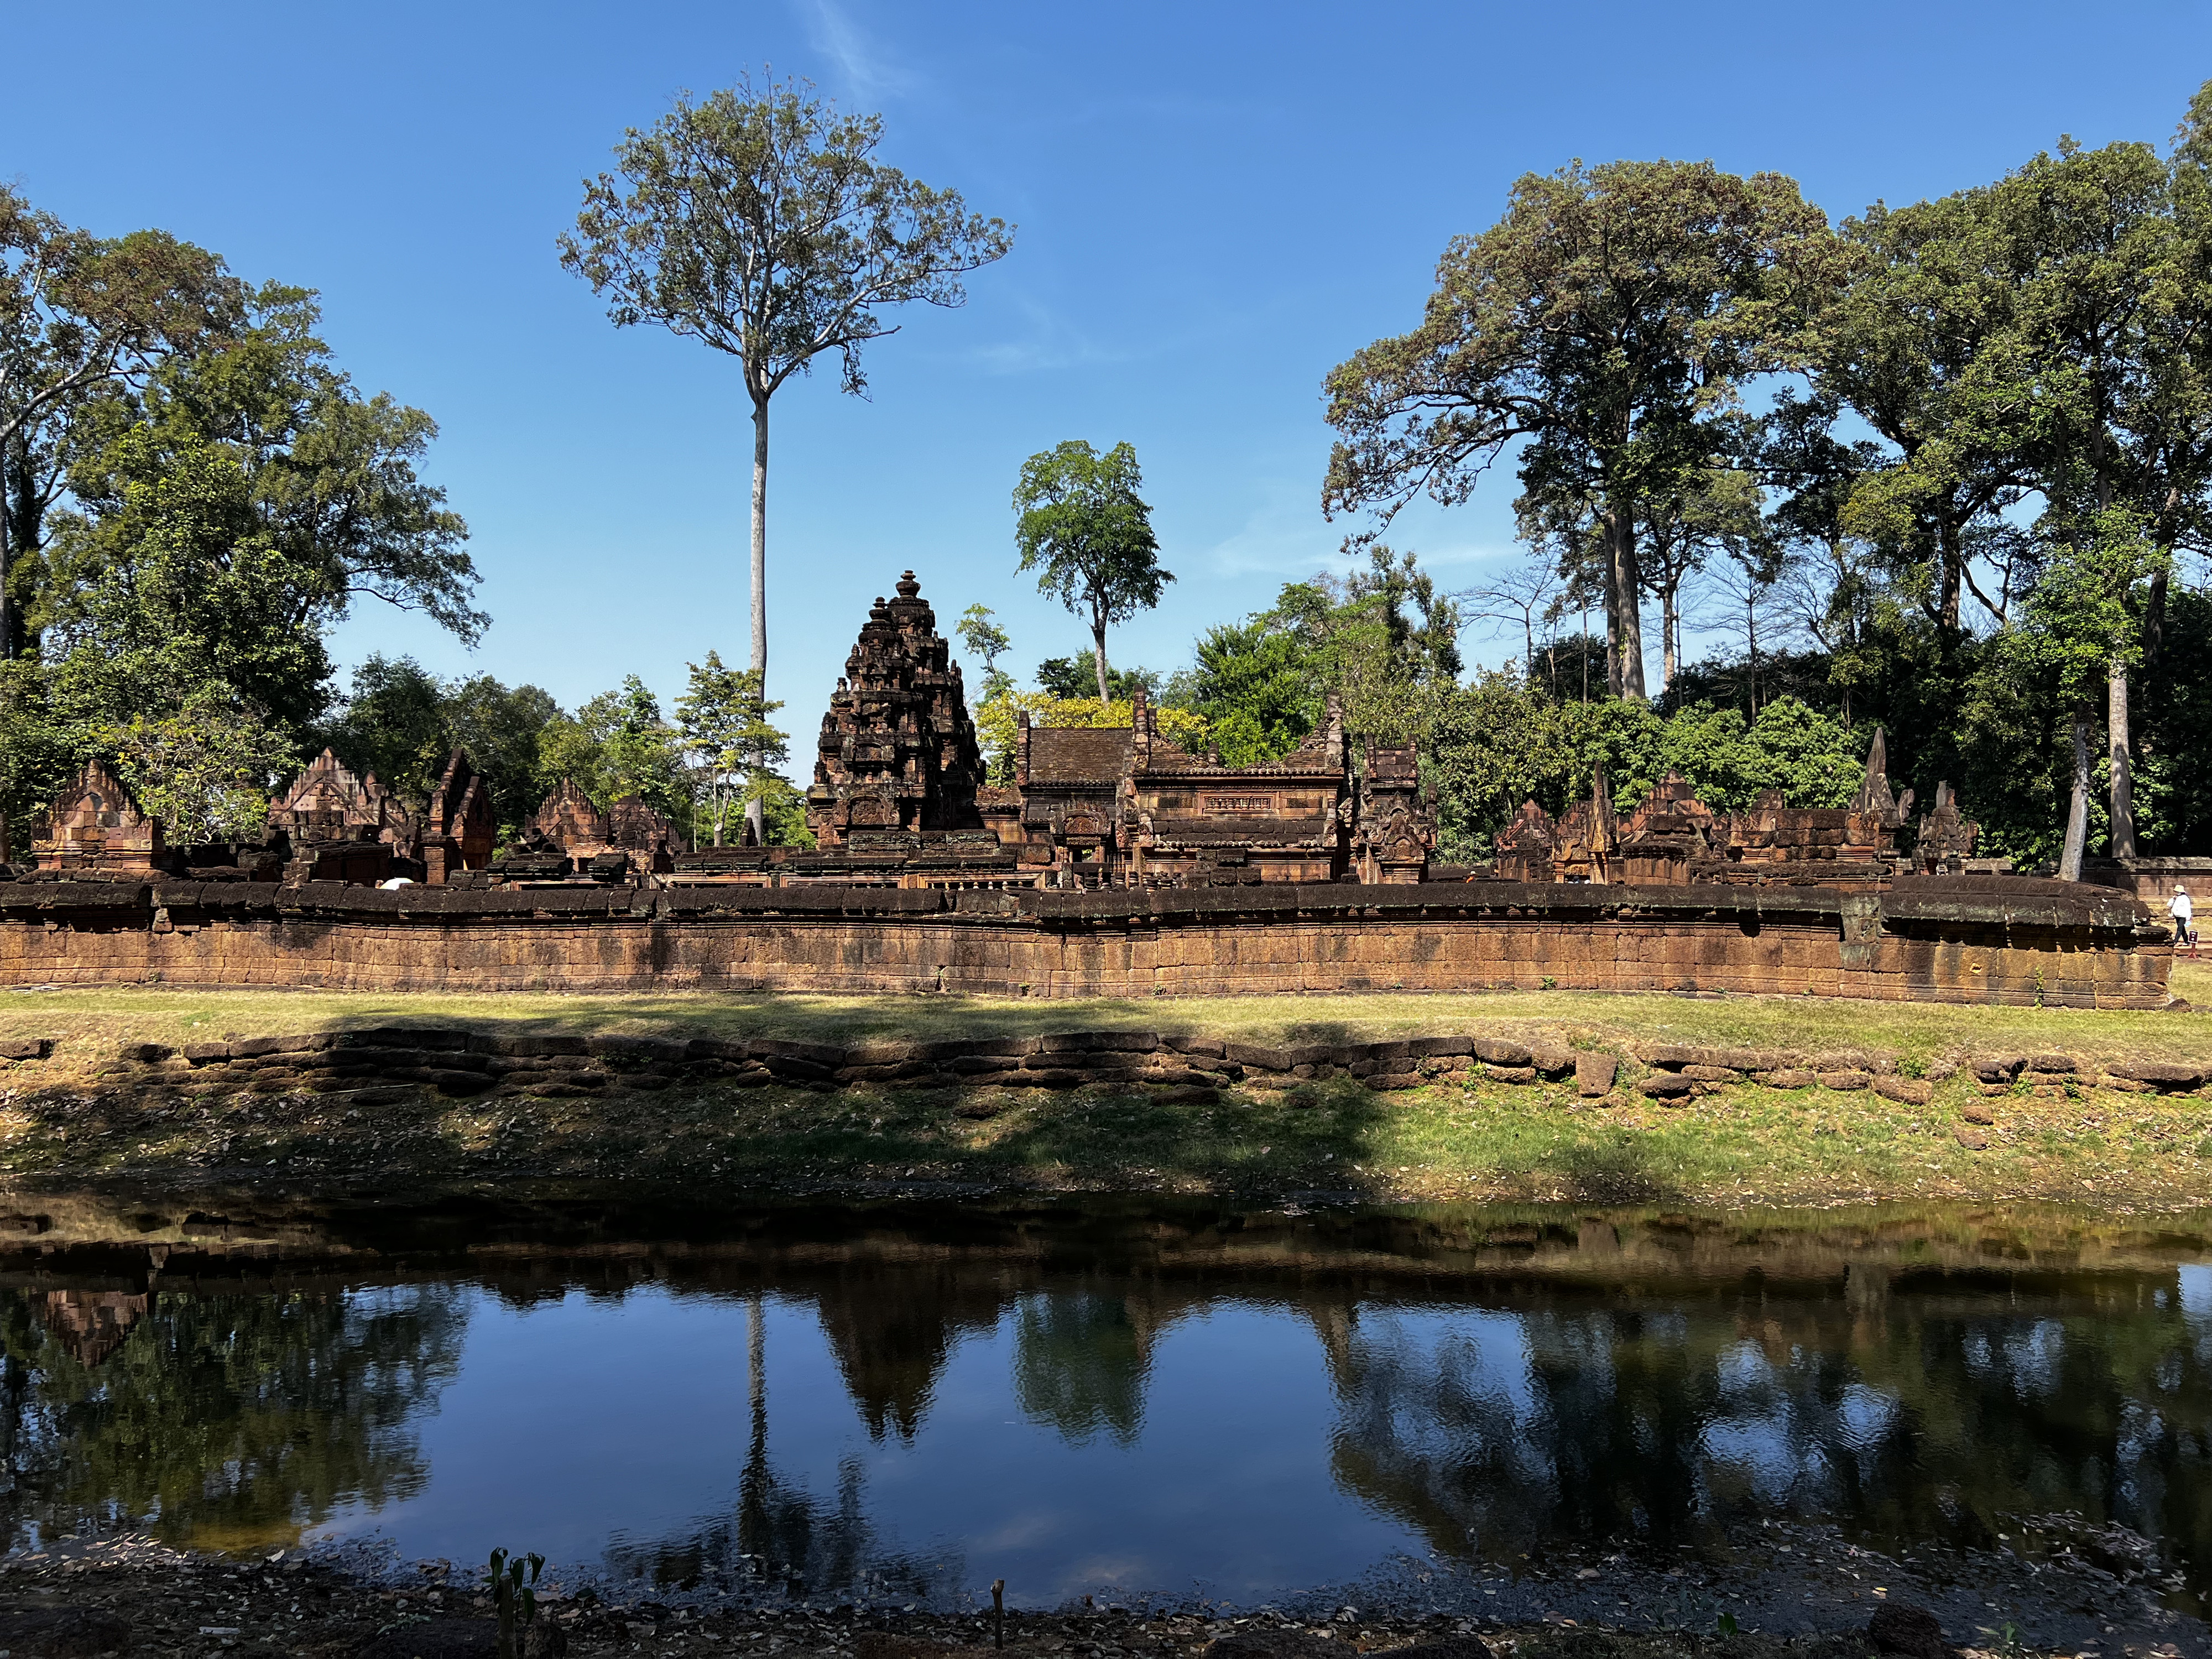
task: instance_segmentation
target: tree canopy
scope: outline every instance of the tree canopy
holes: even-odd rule
[[[877,158],[884,129],[880,116],[841,112],[802,80],[755,85],[749,79],[695,102],[687,94],[649,131],[629,130],[616,150],[617,170],[588,180],[574,229],[558,237],[562,264],[605,297],[617,328],[651,322],[738,358],[754,419],[750,534],[751,670],[767,684],[766,518],[769,401],[783,386],[826,353],[836,353],[843,391],[864,395],[863,347],[898,331],[882,312],[914,301],[947,308],[964,304],[963,276],[1009,252],[1014,231],[1002,221],[969,213],[957,191],[929,187]],[[762,812],[756,796],[750,818],[758,832]]]
[[[1124,441],[1102,454],[1085,441],[1075,440],[1030,457],[1024,465],[1013,495],[1019,572],[1037,572],[1039,589],[1086,621],[1091,632],[1097,697],[1109,702],[1111,689],[1106,641],[1109,627],[1158,605],[1165,585],[1176,578],[1158,563],[1158,547],[1141,489],[1141,475],[1133,447]]]

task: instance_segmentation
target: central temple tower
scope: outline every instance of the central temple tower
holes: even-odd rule
[[[806,796],[809,824],[824,849],[848,846],[854,831],[911,832],[981,829],[975,795],[984,771],[974,726],[965,706],[962,675],[910,569],[896,583],[896,599],[876,599],[823,720],[812,783]]]

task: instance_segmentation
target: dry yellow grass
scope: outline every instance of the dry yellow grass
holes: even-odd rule
[[[1588,1047],[1619,1048],[1636,1040],[1823,1049],[1870,1047],[1898,1051],[1910,1069],[1933,1059],[1991,1051],[2055,1049],[2091,1059],[2139,1058],[2212,1062],[2212,1014],[2005,1008],[1769,997],[1694,998],[1552,992],[1438,996],[1379,994],[1352,996],[1064,1001],[952,996],[840,997],[787,994],[657,994],[596,998],[544,994],[416,995],[253,990],[204,992],[137,988],[0,993],[0,1036],[59,1038],[67,1060],[105,1058],[125,1043],[198,1042],[376,1025],[428,1024],[488,1030],[779,1036],[836,1042],[907,1036],[981,1036],[1118,1027],[1275,1042],[1322,1042],[1464,1031],[1549,1036]],[[2212,960],[2176,963],[2175,992],[2212,1008]]]

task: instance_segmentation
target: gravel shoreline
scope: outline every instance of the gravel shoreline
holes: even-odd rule
[[[1920,1552],[1894,1561],[1813,1529],[1777,1529],[1670,1569],[1617,1555],[1557,1556],[1502,1576],[1430,1561],[1254,1609],[1200,1598],[1007,1611],[1006,1650],[1030,1659],[1200,1659],[1218,1638],[1243,1632],[1241,1659],[1295,1633],[1328,1640],[1328,1650],[1290,1644],[1280,1659],[1363,1655],[1474,1635],[1501,1659],[1850,1659],[1876,1650],[1864,1635],[1873,1612],[1884,1605],[1931,1608],[1954,1651],[1997,1659],[2058,1654],[2106,1659],[2181,1659],[2212,1652],[2212,1636],[2200,1620],[2165,1606],[2156,1578],[2127,1568],[2125,1539],[2107,1539],[2102,1565],[2082,1554]],[[480,1571],[443,1561],[403,1563],[366,1545],[315,1547],[244,1559],[178,1552],[139,1534],[68,1540],[0,1559],[0,1641],[16,1658],[113,1650],[210,1659],[485,1657],[489,1614]],[[926,1659],[940,1646],[994,1653],[988,1603],[937,1607],[894,1595],[861,1601],[795,1595],[793,1583],[727,1577],[670,1585],[564,1575],[550,1569],[533,1654],[786,1655],[794,1659]]]

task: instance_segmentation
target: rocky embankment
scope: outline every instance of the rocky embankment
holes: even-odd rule
[[[2060,1053],[1977,1054],[1928,1062],[1917,1077],[1903,1074],[1896,1053],[1854,1049],[1826,1053],[1636,1042],[1622,1054],[1498,1036],[1464,1035],[1286,1046],[1120,1030],[927,1041],[875,1041],[848,1045],[775,1038],[489,1033],[439,1027],[386,1027],[244,1038],[179,1047],[151,1042],[130,1046],[94,1073],[102,1084],[134,1080],[176,1085],[195,1093],[274,1093],[410,1087],[462,1097],[493,1093],[560,1097],[703,1085],[742,1088],[779,1085],[822,1092],[848,1087],[1068,1089],[1099,1083],[1215,1092],[1235,1085],[1261,1091],[1346,1078],[1382,1091],[1480,1081],[1521,1085],[1570,1079],[1581,1099],[1606,1099],[1630,1088],[1661,1103],[1681,1103],[1731,1085],[1874,1091],[1905,1103],[1925,1104],[1942,1081],[1966,1070],[1987,1093],[2096,1087],[2131,1093],[2204,1094],[2209,1074],[2202,1065],[2150,1060],[2101,1060]],[[0,1076],[34,1086],[58,1047],[50,1038],[0,1041]]]

